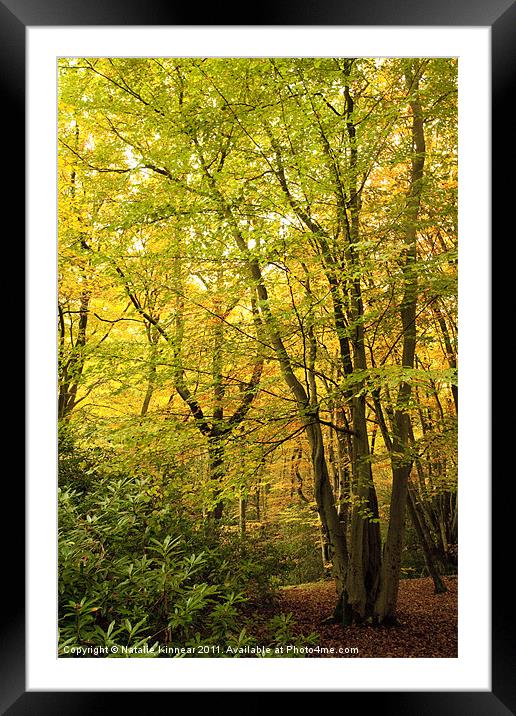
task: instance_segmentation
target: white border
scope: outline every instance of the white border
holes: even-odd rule
[[[490,28],[276,27],[159,27],[153,28],[89,27],[27,28],[28,134],[28,469],[27,690],[318,690],[490,690],[490,506],[489,383],[490,151]],[[94,56],[459,56],[459,178],[460,276],[459,283],[460,363],[459,498],[460,502],[459,657],[455,659],[56,659],[56,598],[55,411],[56,198],[56,58],[60,56]]]

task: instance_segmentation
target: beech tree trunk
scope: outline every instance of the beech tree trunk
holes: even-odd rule
[[[247,500],[243,495],[239,499],[239,530],[242,537],[246,534],[246,522],[247,504]]]
[[[382,624],[395,621],[405,523],[408,481],[413,460],[407,456],[410,437],[410,420],[407,411],[412,388],[410,381],[403,381],[399,388],[394,417],[391,459],[393,481],[388,529],[384,547],[380,588],[375,608],[376,620]],[[412,139],[414,152],[411,167],[410,184],[407,199],[407,227],[404,239],[405,260],[402,267],[404,291],[400,308],[400,313],[403,331],[402,366],[410,369],[414,368],[416,340],[417,274],[417,252],[416,229],[421,199],[423,174],[425,158],[425,143],[422,111],[419,96],[419,82],[423,66],[415,67],[415,61],[410,61],[405,76],[412,116]]]
[[[311,454],[314,477],[315,495],[317,507],[323,530],[326,535],[332,551],[332,574],[336,581],[337,597],[337,611],[342,604],[347,606],[346,591],[346,582],[348,562],[348,554],[345,535],[336,507],[334,494],[332,489],[324,450],[323,435],[320,423],[316,419],[307,425],[306,430],[311,450]]]
[[[75,343],[72,347],[71,355],[65,363],[61,349],[59,355],[59,380],[58,419],[68,419],[78,401],[77,395],[85,362],[86,334],[89,313],[90,291],[81,291],[78,328]],[[60,308],[60,334],[63,339],[60,343],[60,350],[64,340],[65,327],[62,310]]]
[[[260,486],[259,484],[256,488],[254,495],[255,499],[255,503],[256,519],[259,523],[261,520],[261,493]]]
[[[435,593],[443,593],[448,590],[440,575],[433,553],[433,543],[428,541],[427,536],[423,530],[412,490],[409,487],[408,494],[408,510],[420,544],[422,548],[426,567],[429,574],[433,580]]]
[[[210,482],[213,486],[213,495],[214,505],[207,515],[219,521],[222,517],[224,506],[223,500],[219,497],[221,493],[220,485],[224,474],[224,447],[220,436],[211,434],[208,438],[208,474]]]

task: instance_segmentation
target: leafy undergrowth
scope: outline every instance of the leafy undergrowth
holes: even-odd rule
[[[259,613],[254,615],[255,633],[260,631],[260,625],[279,613],[291,613],[294,619],[293,634],[302,637],[314,632],[320,636],[316,643],[322,650],[313,649],[304,656],[329,658],[336,657],[352,658],[383,657],[406,658],[457,658],[457,581],[456,577],[445,577],[448,593],[435,595],[431,579],[409,579],[400,581],[398,605],[398,615],[399,625],[392,627],[378,627],[360,626],[344,627],[333,624],[321,624],[322,620],[332,612],[335,600],[335,587],[333,581],[318,582],[281,589],[279,598],[274,604],[260,608]],[[333,653],[325,651],[333,647]]]

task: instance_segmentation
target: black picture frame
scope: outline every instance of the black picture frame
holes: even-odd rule
[[[0,83],[3,101],[2,117],[4,145],[15,147],[16,155],[3,169],[9,172],[4,208],[16,220],[8,233],[11,244],[23,245],[25,164],[25,28],[35,26],[119,25],[263,25],[482,26],[491,28],[492,50],[492,151],[494,169],[492,175],[492,236],[503,236],[501,225],[513,204],[511,184],[503,175],[504,166],[512,164],[513,142],[508,124],[516,46],[516,7],[512,0],[441,0],[405,2],[401,0],[363,0],[359,3],[301,0],[273,4],[265,2],[244,9],[229,6],[227,10],[215,3],[201,10],[192,4],[177,5],[159,0],[18,0],[0,0]],[[516,712],[516,667],[513,608],[504,581],[508,565],[507,536],[514,517],[505,473],[493,471],[492,499],[493,548],[492,553],[492,692],[346,692],[341,708],[352,709],[352,701],[367,699],[367,705],[384,713],[430,715],[503,716]],[[27,714],[91,714],[98,708],[111,707],[121,696],[120,692],[57,692],[25,690],[25,640],[24,547],[23,530],[4,529],[3,590],[8,602],[2,613],[4,619],[0,655],[0,710],[12,716]],[[22,479],[15,480],[11,473],[5,510],[15,508],[18,516],[24,515],[25,489]],[[132,711],[142,707],[149,711],[149,692],[131,692]],[[210,708],[223,701],[212,693]],[[21,315],[18,298],[14,321]],[[18,386],[15,401],[21,403]]]

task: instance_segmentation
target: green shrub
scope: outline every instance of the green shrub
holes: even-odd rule
[[[60,655],[70,655],[75,647],[120,646],[137,649],[156,643],[182,646],[190,644],[214,644],[242,639],[243,618],[239,607],[249,598],[262,599],[270,595],[275,556],[262,538],[243,539],[203,523],[197,524],[183,509],[178,491],[172,482],[156,491],[154,482],[137,478],[97,475],[85,491],[58,488],[59,521],[59,603]]]

